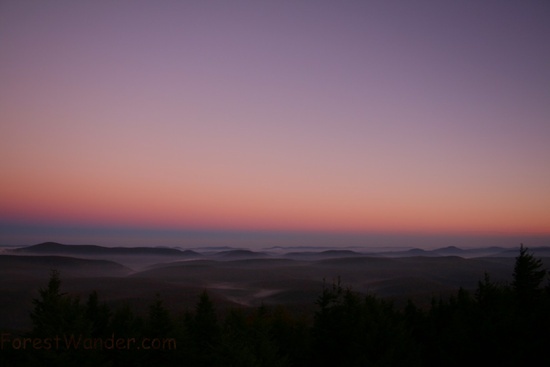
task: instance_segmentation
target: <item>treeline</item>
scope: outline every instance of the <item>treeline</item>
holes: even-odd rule
[[[2,349],[0,353],[0,365],[6,366],[464,366],[471,363],[503,366],[550,365],[550,284],[541,260],[534,258],[522,244],[513,272],[513,281],[509,284],[493,283],[487,273],[473,293],[462,289],[448,299],[434,299],[429,309],[420,309],[411,301],[403,309],[396,309],[391,302],[369,295],[362,295],[342,286],[339,281],[324,287],[316,302],[317,308],[312,318],[306,319],[291,313],[282,306],[270,307],[263,306],[253,310],[233,309],[220,317],[206,291],[199,296],[195,308],[178,315],[170,313],[159,296],[149,307],[147,315],[139,318],[128,305],[113,309],[100,301],[95,291],[83,302],[62,292],[59,274],[53,271],[46,289],[41,289],[31,314],[32,330],[23,335],[2,334]]]

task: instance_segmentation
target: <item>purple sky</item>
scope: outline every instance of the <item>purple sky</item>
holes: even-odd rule
[[[78,238],[68,228],[94,229],[92,239],[99,244],[129,243],[111,229],[153,230],[161,244],[163,229],[174,244],[174,233],[216,231],[325,232],[364,237],[367,245],[377,232],[391,236],[423,235],[501,236],[550,238],[550,8],[548,1],[82,1],[17,1],[0,1],[0,244],[31,244],[45,240],[87,242],[82,233]]]

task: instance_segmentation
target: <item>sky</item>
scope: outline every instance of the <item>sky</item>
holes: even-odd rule
[[[546,1],[329,1],[325,0],[267,1],[51,1],[1,0],[0,9],[0,245],[28,245],[49,240],[67,243],[178,245],[262,244],[401,245],[427,241],[443,245],[452,237],[454,245],[513,244],[528,238],[527,244],[550,245],[550,4]]]

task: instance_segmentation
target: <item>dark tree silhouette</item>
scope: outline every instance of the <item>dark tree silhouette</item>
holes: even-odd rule
[[[330,288],[325,286],[317,302],[319,309],[315,314],[314,324],[312,329],[313,337],[312,364],[324,366],[344,365],[349,366],[358,366],[417,365],[418,361],[413,341],[405,328],[405,318],[393,309],[393,305],[372,295],[368,295],[364,297],[348,288],[343,288],[339,280]]]
[[[163,302],[158,293],[155,300],[149,307],[149,311],[146,326],[146,331],[147,337],[160,338],[165,338],[171,335],[174,331],[173,321],[171,319],[169,311],[164,307]]]
[[[34,309],[31,313],[32,329],[27,336],[41,338],[65,334],[81,334],[88,337],[156,338],[177,337],[177,351],[125,350],[76,351],[65,348],[58,350],[44,350],[23,354],[11,349],[0,352],[0,365],[85,366],[278,366],[398,366],[462,366],[475,361],[481,364],[505,366],[530,365],[550,365],[550,355],[547,351],[550,339],[550,292],[544,291],[544,278],[548,273],[541,260],[534,258],[522,244],[513,271],[513,280],[509,283],[494,283],[486,273],[473,294],[463,288],[447,299],[434,297],[431,306],[418,307],[410,300],[403,309],[395,309],[391,302],[372,295],[364,295],[342,286],[340,279],[331,286],[325,285],[316,301],[317,311],[300,319],[283,306],[273,309],[263,305],[257,309],[241,308],[228,310],[222,318],[206,291],[200,294],[194,309],[178,319],[174,318],[158,296],[150,306],[144,318],[135,315],[128,305],[112,310],[100,302],[97,292],[90,293],[86,304],[81,305],[78,298],[62,293],[59,272],[53,271],[45,288],[39,290],[39,296],[33,300]]]
[[[109,307],[105,304],[99,304],[99,297],[97,291],[94,290],[89,296],[85,308],[85,314],[90,324],[91,328],[91,337],[103,337],[108,335],[108,330],[111,314]]]
[[[540,296],[543,290],[541,285],[546,275],[546,270],[541,268],[543,265],[541,260],[534,258],[534,256],[528,252],[528,248],[521,244],[520,253],[516,260],[514,269],[512,286],[515,293],[521,306],[526,306]]]
[[[52,270],[48,284],[46,288],[39,290],[40,297],[33,300],[34,308],[30,315],[33,327],[32,333],[36,336],[45,337],[51,337],[64,334],[73,333],[71,334],[83,333],[87,334],[89,330],[87,321],[84,316],[83,308],[78,297],[71,297],[61,292],[61,282],[58,270]]]
[[[205,289],[201,294],[195,308],[195,314],[187,317],[187,323],[189,331],[189,337],[188,341],[190,350],[191,365],[204,366],[219,365],[220,361],[218,360],[221,336],[221,330],[220,326],[214,305]]]
[[[31,337],[51,341],[50,348],[32,350],[29,354],[31,359],[36,360],[28,365],[57,366],[102,366],[102,358],[95,353],[89,353],[85,355],[76,347],[70,345],[67,340],[77,341],[90,336],[91,327],[86,315],[86,308],[80,304],[79,297],[72,297],[61,292],[61,282],[59,272],[52,269],[47,288],[39,290],[39,298],[33,300],[34,308],[30,315],[32,323]]]

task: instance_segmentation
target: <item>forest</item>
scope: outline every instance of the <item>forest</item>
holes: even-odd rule
[[[434,297],[428,307],[419,307],[411,300],[403,307],[397,307],[390,301],[371,294],[360,294],[338,280],[326,283],[314,303],[316,307],[313,314],[303,314],[291,311],[282,305],[251,308],[236,308],[220,312],[205,289],[199,296],[194,307],[177,313],[168,310],[160,294],[149,306],[146,314],[137,314],[130,305],[108,306],[94,290],[85,300],[62,291],[62,274],[53,269],[49,280],[33,301],[33,308],[29,315],[32,326],[27,332],[1,332],[0,366],[305,366],[462,366],[471,363],[507,366],[530,365],[550,365],[550,290],[549,273],[540,259],[535,258],[523,244],[515,261],[511,282],[493,282],[489,273],[480,279],[474,292],[460,288],[449,298]]]

